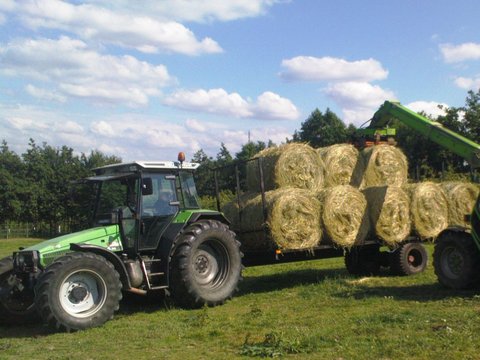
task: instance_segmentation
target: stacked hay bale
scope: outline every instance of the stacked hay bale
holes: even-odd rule
[[[244,250],[287,249],[309,249],[321,244],[332,244],[347,248],[363,244],[367,236],[377,237],[392,247],[404,241],[414,232],[422,239],[434,238],[449,225],[468,226],[464,215],[471,212],[479,191],[475,185],[464,183],[452,183],[436,184],[431,182],[407,184],[408,165],[406,157],[400,149],[387,145],[374,146],[359,152],[351,145],[341,144],[315,150],[304,144],[293,143],[266,149],[254,156],[263,160],[266,217],[264,217],[260,184],[260,173],[257,160],[247,163],[247,186],[249,191],[241,196],[239,204],[235,201],[225,206],[224,211],[232,223],[232,227],[239,232]]]
[[[393,246],[403,241],[409,236],[411,231],[410,212],[410,200],[406,192],[401,187],[387,186],[376,186],[367,188],[363,190],[368,203],[372,233],[384,241],[388,245]]]
[[[363,243],[369,231],[369,223],[366,198],[359,190],[349,185],[338,185],[332,187],[326,188],[318,193],[321,205],[321,215],[323,227],[327,238],[337,245],[348,248],[354,245],[359,245]]]
[[[324,183],[326,187],[330,187],[338,185],[350,185],[352,182],[352,175],[359,172],[358,168],[362,166],[362,161],[359,162],[359,152],[352,144],[338,144],[322,148],[318,148],[317,151],[323,161],[325,170],[325,179]]]
[[[410,210],[412,227],[421,239],[436,238],[440,232],[447,228],[449,223],[449,210],[447,198],[441,185],[431,182],[424,182],[420,183],[407,185],[405,188],[410,198]]]
[[[476,200],[479,194],[479,188],[475,185],[471,183],[461,182],[446,182],[441,184],[446,194],[448,203],[449,225],[452,226],[470,227],[470,223],[464,217],[472,213]]]
[[[281,188],[265,192],[265,199],[266,220],[264,224],[264,218],[261,194],[248,193],[242,196],[241,202],[242,206],[242,213],[238,219],[239,223],[235,225],[240,231],[240,239],[244,248],[249,250],[272,249],[309,249],[318,245],[322,237],[320,211],[320,204],[318,200],[310,190],[294,188]]]
[[[323,162],[313,148],[305,144],[295,143],[291,143],[276,147],[271,147],[263,150],[254,156],[254,159],[263,158],[263,174],[265,191],[273,190],[279,188],[289,187],[307,189],[315,191],[323,187],[324,177],[324,169]],[[260,192],[260,174],[258,161],[251,161],[247,163],[247,185],[250,192]]]
[[[407,183],[408,175],[408,162],[406,157],[400,149],[389,145],[377,145],[362,150],[359,157],[359,165],[355,167],[355,172],[352,177],[352,184],[361,188],[361,189],[378,186],[394,186],[399,187],[403,186]]]

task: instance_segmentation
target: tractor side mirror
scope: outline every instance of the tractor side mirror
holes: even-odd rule
[[[142,195],[152,195],[153,193],[153,188],[152,179],[150,178],[143,178],[142,181]]]

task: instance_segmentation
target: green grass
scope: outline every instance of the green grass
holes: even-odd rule
[[[480,351],[480,298],[479,291],[456,291],[445,289],[438,285],[430,263],[425,273],[410,277],[394,277],[385,272],[379,277],[357,278],[347,275],[342,258],[247,268],[244,272],[244,280],[236,297],[222,306],[197,310],[186,310],[175,308],[161,298],[143,298],[128,296],[122,302],[120,311],[113,320],[98,328],[70,334],[53,332],[41,325],[34,325],[0,328],[0,359],[28,358],[39,359],[215,359],[265,357],[277,357],[308,359],[478,359]],[[9,245],[13,249],[24,242],[9,240],[8,246],[0,242],[0,251],[4,255]]]

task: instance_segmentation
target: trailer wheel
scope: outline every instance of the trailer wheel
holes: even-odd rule
[[[401,245],[401,246],[393,251],[390,255],[390,269],[392,274],[402,276],[417,274],[423,272],[427,265],[428,256],[425,247],[420,243],[414,242],[410,242]]]
[[[38,280],[36,288],[36,297],[35,301],[40,315],[47,324],[61,330],[70,331],[81,330],[102,325],[107,321],[113,318],[114,313],[119,307],[119,302],[122,297],[121,290],[122,286],[118,272],[114,269],[113,265],[104,258],[96,254],[85,252],[74,252],[58,259],[49,266]]]
[[[459,289],[469,288],[477,284],[480,279],[480,259],[479,250],[476,246],[471,235],[464,232],[452,232],[448,231],[440,235],[435,244],[433,258],[434,270],[439,282],[443,285],[450,288]]]
[[[345,266],[350,275],[363,276],[375,275],[379,273],[381,263],[379,247],[378,245],[370,245],[366,246],[358,246],[350,248],[345,251]]]
[[[33,292],[26,289],[21,292],[15,289],[11,289],[7,295],[0,297],[0,324],[9,325],[19,325],[35,321],[37,319],[36,315],[36,311],[33,299]],[[8,289],[10,287],[8,284],[9,279],[13,271],[13,261],[12,257],[8,257],[0,260],[0,290]]]
[[[235,235],[225,224],[214,220],[199,221],[188,226],[183,233],[179,235],[170,264],[170,285],[174,301],[179,305],[190,308],[197,308],[204,305],[213,306],[221,304],[233,296],[241,276],[242,265],[241,260],[242,254],[239,249],[240,243],[236,240]]]

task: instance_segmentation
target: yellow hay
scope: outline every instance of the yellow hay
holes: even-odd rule
[[[422,239],[431,238],[435,238],[442,231],[448,227],[449,216],[448,211],[448,202],[443,189],[440,185],[432,182],[425,182],[421,183],[408,185],[405,188],[410,197],[410,209],[412,224],[413,228]]]
[[[441,184],[446,194],[448,202],[449,212],[449,225],[454,226],[470,227],[470,223],[465,220],[465,215],[468,215],[472,213],[474,205],[479,193],[479,189],[475,184],[464,182],[446,182]]]
[[[324,173],[323,162],[313,148],[305,144],[295,143],[291,143],[276,147],[268,148],[257,154],[254,158],[263,157],[263,165],[264,183],[266,191],[284,187],[291,187],[314,190],[314,191],[323,187],[324,177]],[[255,192],[260,192],[260,178],[258,165],[258,161],[250,161],[247,165],[247,184],[250,191]]]
[[[311,249],[320,242],[322,235],[320,219],[320,203],[313,192],[304,189],[282,188],[265,193],[266,199],[266,223],[264,218],[261,195],[246,194],[242,199],[243,203],[240,216],[239,237],[245,251],[269,249],[273,248],[286,249]]]
[[[411,231],[410,213],[409,198],[406,192],[399,187],[383,186],[381,187],[373,187],[363,190],[368,203],[371,228],[375,235],[384,240],[387,245],[394,245],[406,239],[409,235]]]
[[[387,145],[377,145],[363,150],[360,155],[360,160],[359,164],[356,168],[353,177],[352,184],[361,188],[365,188],[377,186],[392,186],[401,187],[407,183],[408,169],[408,163],[405,156],[401,150],[393,146]]]
[[[360,191],[353,187],[348,185],[340,185],[322,190],[319,194],[319,198],[322,205],[322,220],[324,228],[328,236],[333,242],[342,247],[349,247],[362,244],[366,237],[369,231],[369,225],[367,203],[365,197]]]
[[[325,169],[325,186],[327,187],[339,185],[350,185],[352,180],[352,175],[357,165],[359,154],[358,150],[352,144],[338,144],[327,147],[317,149],[317,151],[324,163]]]

